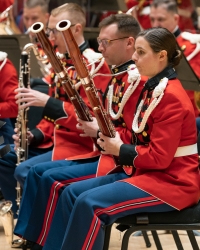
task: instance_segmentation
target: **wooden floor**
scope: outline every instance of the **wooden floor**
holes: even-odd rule
[[[129,246],[128,250],[143,250],[147,249],[152,250],[156,250],[156,248],[150,233],[149,232],[149,237],[152,244],[151,248],[146,248],[143,237],[141,236],[131,236],[130,239]],[[163,231],[159,231],[159,237],[163,247],[163,250],[177,250],[177,249],[173,241],[172,236],[171,234],[167,234]],[[120,250],[121,240],[123,234],[119,233],[119,231],[115,229],[115,226],[113,226],[111,240],[109,250]],[[0,250],[12,250],[15,248],[12,248],[7,244],[6,239],[4,235],[4,230],[0,220]],[[192,248],[190,244],[187,236],[185,232],[183,231],[179,231],[179,234],[183,244],[184,250],[192,250]],[[200,247],[200,236],[197,236],[197,240]]]

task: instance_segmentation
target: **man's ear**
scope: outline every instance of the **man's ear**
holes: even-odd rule
[[[78,22],[75,26],[75,30],[74,31],[75,33],[79,33],[82,32],[82,25],[79,23]]]
[[[174,19],[178,25],[180,17],[179,14],[174,14]]]
[[[132,37],[129,37],[127,43],[128,46],[134,47],[135,41],[136,40]]]
[[[49,19],[50,14],[48,13],[47,14],[46,12],[45,17],[47,24]]]

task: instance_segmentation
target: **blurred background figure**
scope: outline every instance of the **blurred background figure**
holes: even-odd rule
[[[48,20],[49,17],[48,8],[48,1],[46,0],[25,0],[24,3],[23,8],[23,12],[20,18],[18,18],[18,24],[20,28],[23,33],[28,33],[28,29],[36,22],[42,22],[46,28]]]
[[[199,31],[198,22],[198,17],[197,10],[195,4],[193,0],[176,0],[178,13],[180,17],[179,16],[179,21],[178,23],[181,31],[188,31],[194,33],[198,32]],[[151,27],[150,17],[149,19],[150,11],[150,6],[153,1],[151,0],[125,0],[126,5],[132,14],[139,22],[142,28],[146,29]]]
[[[15,95],[14,91],[18,86],[18,80],[17,73],[13,65],[9,59],[7,57],[7,53],[0,51],[0,77],[1,81],[0,90],[0,136],[3,136],[4,140],[4,144],[8,144],[13,143],[12,134],[13,136],[14,131],[14,127],[15,119],[17,115],[18,111],[18,107],[15,101]],[[2,144],[2,141],[0,141],[0,144]]]
[[[13,13],[13,8],[14,0],[0,0],[0,35],[4,35],[6,34],[10,35],[15,34],[20,34],[21,32],[15,22],[14,16]]]
[[[180,47],[189,63],[191,67],[200,79],[200,63],[199,65],[200,57],[200,34],[194,34],[187,32],[181,32],[179,25],[178,26],[180,17],[178,13],[176,1],[172,0],[154,0],[151,5],[150,12],[150,19],[152,27],[162,27],[167,29],[174,34]],[[185,90],[190,98],[191,102],[192,102],[195,113],[197,125],[197,129],[200,124],[198,125],[199,118],[200,114],[200,106],[197,101],[199,99],[200,93],[199,91]]]

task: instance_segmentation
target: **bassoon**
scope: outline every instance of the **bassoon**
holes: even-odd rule
[[[35,33],[46,55],[61,83],[64,90],[69,98],[71,102],[74,107],[78,117],[82,120],[87,121],[92,121],[92,117],[90,113],[89,109],[78,92],[70,77],[68,75],[67,71],[62,64],[60,60],[57,56],[55,51],[52,45],[46,35],[44,29],[44,24],[40,22],[36,22],[31,26],[30,31],[33,33]]]
[[[101,132],[105,135],[109,137],[114,138],[116,133],[115,130],[114,126],[108,114],[105,110],[100,99],[92,78],[91,77],[85,62],[81,54],[70,28],[71,24],[72,23],[68,20],[62,20],[56,25],[56,29],[62,33],[65,42],[67,47],[68,53],[69,53],[74,65],[78,75],[80,77],[82,85],[85,91],[96,118]]]

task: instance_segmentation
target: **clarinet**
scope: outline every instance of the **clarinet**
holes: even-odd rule
[[[100,99],[97,91],[93,81],[91,78],[86,65],[83,59],[77,44],[70,29],[71,23],[69,20],[64,20],[60,22],[56,25],[56,29],[61,32],[66,43],[66,45],[69,51],[70,56],[76,69],[77,73],[81,79],[82,85],[86,93],[88,99],[93,109],[93,111],[97,120],[100,130],[103,134],[109,137],[114,138],[116,133],[114,126],[108,114],[105,110]]]
[[[74,107],[78,117],[82,120],[87,121],[92,121],[92,117],[90,113],[89,109],[79,94],[74,85],[71,79],[68,75],[66,70],[63,66],[61,62],[58,58],[52,45],[51,44],[44,31],[44,25],[40,22],[36,22],[38,23],[34,23],[30,29],[31,32],[36,34],[37,37],[41,45],[56,74],[61,82],[62,85],[64,90],[68,96],[71,102]]]
[[[17,128],[17,134],[19,137],[19,147],[18,145],[16,149],[17,161],[17,165],[24,161],[28,158],[28,140],[27,133],[28,129],[27,126],[28,118],[27,120],[28,111],[28,107],[24,109],[18,109],[18,115],[16,121],[15,127]],[[31,85],[30,84],[30,55],[27,51],[23,49],[22,54],[21,52],[20,67],[19,86],[20,88],[24,87],[26,88]],[[21,195],[21,188],[19,182],[17,182],[17,186],[16,188],[17,192],[17,196],[16,200],[18,207],[20,207]],[[20,211],[18,210],[17,214]]]

